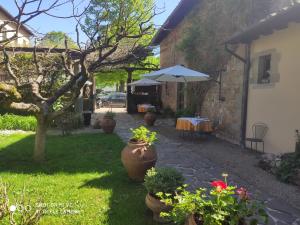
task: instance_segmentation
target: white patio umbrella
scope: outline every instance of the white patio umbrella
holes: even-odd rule
[[[180,65],[175,65],[177,66],[174,66],[163,69],[144,75],[144,78],[147,78],[162,82],[181,82],[185,83],[190,82],[204,81],[208,81],[210,78],[210,76],[206,74],[193,70],[192,70]]]
[[[161,83],[157,81],[145,78],[128,84],[130,86],[154,86],[161,85]]]

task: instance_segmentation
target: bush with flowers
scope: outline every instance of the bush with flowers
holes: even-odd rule
[[[166,204],[172,206],[172,210],[169,212],[160,213],[162,217],[166,217],[172,220],[177,224],[183,224],[187,219],[192,217],[193,223],[190,224],[205,225],[244,225],[248,224],[252,225],[261,224],[267,224],[268,218],[263,206],[260,202],[250,198],[248,191],[244,188],[239,188],[228,185],[226,179],[227,175],[225,175],[225,181],[220,180],[211,182],[212,189],[208,190],[203,188],[198,189],[194,192],[191,192],[186,189],[187,186],[179,187],[175,197],[170,198],[168,194],[158,193],[157,194]]]

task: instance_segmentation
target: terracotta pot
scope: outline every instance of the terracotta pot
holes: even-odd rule
[[[129,177],[134,180],[142,182],[144,179],[147,170],[155,166],[155,164],[157,160],[157,155],[155,150],[153,146],[148,146],[146,143],[142,142],[142,143],[131,140],[123,150],[121,154],[122,163],[127,171]]]
[[[171,210],[171,207],[166,205],[166,204],[162,202],[158,199],[153,197],[152,195],[148,193],[145,199],[145,202],[147,206],[153,213],[153,217],[154,221],[162,223],[170,222],[164,218],[160,217],[160,213],[163,212],[167,212]]]
[[[104,132],[104,133],[109,134],[113,133],[114,130],[116,125],[116,121],[110,117],[104,117],[101,122],[101,126]]]
[[[157,118],[155,113],[151,112],[147,112],[144,116],[144,120],[147,125],[149,126],[153,126],[156,120],[156,118]]]
[[[186,220],[185,225],[197,225],[197,223],[196,223],[194,215],[190,215]]]
[[[202,225],[203,223],[203,221],[199,221],[197,224],[196,219],[194,215],[190,215],[186,220],[185,225]],[[244,219],[242,219],[240,220],[238,225],[246,225],[246,223]],[[224,223],[227,224],[229,223]]]
[[[96,121],[94,123],[93,128],[96,129],[101,129],[101,120],[100,119],[96,119]]]

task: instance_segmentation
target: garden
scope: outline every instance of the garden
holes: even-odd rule
[[[173,168],[154,168],[157,158],[154,142],[158,140],[155,133],[142,126],[131,130],[132,136],[127,146],[114,134],[84,134],[68,136],[48,136],[47,141],[47,160],[42,164],[33,162],[31,157],[34,138],[32,134],[15,134],[7,136],[0,136],[0,159],[1,193],[2,199],[0,206],[1,217],[5,224],[11,223],[20,225],[39,224],[96,224],[120,224],[124,225],[170,223],[183,224],[186,220],[188,224],[206,225],[215,224],[242,224],[257,224],[261,222],[267,223],[267,217],[262,204],[252,199],[245,188],[236,188],[227,184],[227,174],[223,174],[224,180],[215,181],[211,183],[211,190],[201,189],[191,192],[184,183],[184,178],[182,174]]]

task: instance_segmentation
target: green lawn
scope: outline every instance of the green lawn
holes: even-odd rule
[[[31,159],[34,139],[32,135],[19,134],[10,136],[0,136],[0,175],[3,181],[9,183],[16,194],[25,186],[27,191],[26,196],[30,198],[33,203],[41,198],[48,207],[48,214],[43,217],[40,224],[45,225],[80,225],[151,225],[155,224],[152,220],[150,212],[146,210],[144,200],[146,193],[145,189],[142,184],[135,183],[129,180],[120,160],[120,153],[124,145],[117,135],[92,134],[76,135],[67,137],[55,136],[49,136],[47,140],[47,161],[41,165],[33,163]],[[65,209],[77,210],[77,214],[67,215],[62,210]]]

